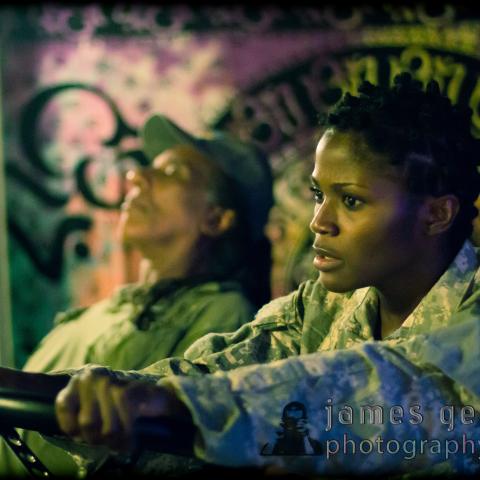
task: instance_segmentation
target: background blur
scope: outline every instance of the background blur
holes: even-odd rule
[[[0,286],[10,296],[16,366],[20,366],[50,327],[56,312],[74,306],[82,306],[104,297],[122,283],[136,280],[136,258],[121,249],[116,240],[117,215],[124,192],[123,174],[130,165],[143,160],[138,143],[137,130],[152,112],[162,112],[187,129],[199,134],[214,127],[225,129],[245,139],[251,139],[269,154],[274,171],[276,204],[267,231],[274,244],[273,292],[276,297],[295,288],[301,280],[314,275],[307,224],[313,207],[309,185],[315,144],[319,137],[318,115],[338,100],[343,90],[354,92],[363,78],[375,83],[388,83],[399,70],[409,70],[421,81],[435,78],[452,100],[468,104],[474,109],[473,131],[480,135],[480,16],[469,7],[442,4],[435,8],[422,6],[335,7],[212,7],[140,5],[50,5],[0,8],[0,16],[5,192],[0,192],[0,203],[5,198],[8,221],[6,236],[8,243],[8,281]]]

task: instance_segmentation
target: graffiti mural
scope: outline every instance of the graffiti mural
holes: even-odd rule
[[[311,265],[311,235],[306,227],[313,207],[309,183],[315,145],[320,135],[317,118],[346,91],[355,92],[362,80],[386,84],[401,70],[410,70],[421,82],[434,78],[452,100],[470,105],[474,112],[472,130],[480,136],[480,81],[479,16],[452,4],[430,9],[423,6],[335,7],[266,7],[117,6],[32,6],[21,8],[1,7],[5,57],[3,98],[9,246],[16,361],[19,366],[52,325],[54,314],[69,307],[86,305],[111,293],[119,284],[136,280],[137,267],[134,252],[124,251],[118,243],[115,230],[120,203],[125,192],[124,173],[131,165],[145,163],[138,137],[139,128],[152,112],[163,112],[185,128],[197,133],[219,127],[251,141],[268,153],[275,175],[275,201],[267,232],[274,244],[273,295],[281,296],[315,273]]]

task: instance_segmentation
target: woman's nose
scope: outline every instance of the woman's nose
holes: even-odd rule
[[[329,235],[333,236],[338,235],[339,229],[334,213],[329,205],[325,201],[321,204],[316,204],[313,217],[310,223],[310,229],[313,233],[323,235]]]

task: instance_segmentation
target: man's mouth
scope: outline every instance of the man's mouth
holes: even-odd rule
[[[136,196],[135,197],[131,196],[133,197],[127,197],[121,205],[121,210],[124,211],[136,210],[143,211],[147,209],[148,208],[148,204],[140,198]]]

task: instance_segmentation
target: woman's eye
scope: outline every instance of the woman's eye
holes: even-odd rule
[[[344,204],[350,209],[355,209],[359,208],[362,204],[363,202],[357,198],[351,195],[344,195],[343,200]]]
[[[312,186],[310,189],[313,193],[315,202],[320,203],[323,201],[323,192],[317,188]]]

